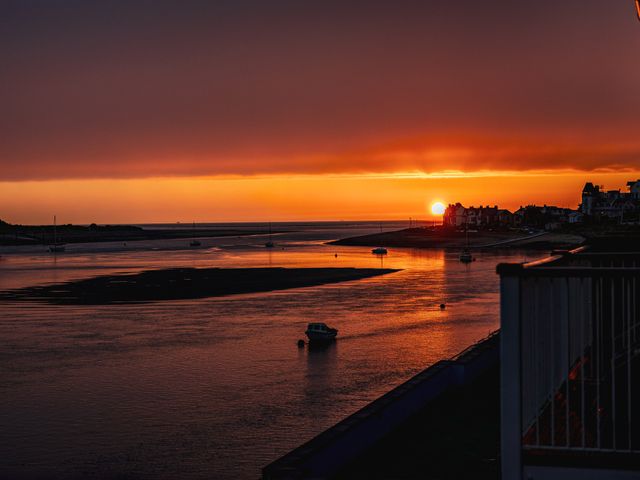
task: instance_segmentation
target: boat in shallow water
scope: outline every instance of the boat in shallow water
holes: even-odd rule
[[[269,238],[265,245],[266,248],[274,248],[275,245],[273,241],[272,240],[272,235],[271,224],[269,221]]]
[[[375,254],[379,255],[383,255],[388,253],[387,249],[383,247],[378,247],[373,249],[372,248],[372,253]]]
[[[324,323],[309,323],[305,332],[310,342],[315,341],[315,342],[322,341],[330,341],[335,339],[339,330],[329,327]]]
[[[54,240],[53,244],[50,245],[48,249],[50,253],[60,253],[65,252],[66,248],[65,244],[58,241],[57,230],[57,220],[55,215],[54,217]]]
[[[459,258],[460,262],[467,263],[469,263],[473,261],[473,257],[469,250],[465,249],[460,255]]]
[[[459,261],[463,263],[471,263],[474,259],[469,249],[469,244],[468,229],[465,225],[466,246],[464,250],[462,252],[459,257]]]
[[[197,247],[201,246],[201,242],[198,240],[194,238],[190,243],[189,245],[192,247]],[[195,222],[193,222],[193,234],[195,237],[195,229],[196,227]]]

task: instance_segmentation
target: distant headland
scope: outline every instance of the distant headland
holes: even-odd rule
[[[179,227],[165,228],[147,228],[131,225],[98,225],[94,223],[90,225],[77,225],[67,224],[57,225],[54,230],[54,225],[16,225],[0,220],[0,246],[37,245],[48,245],[56,242],[67,243],[112,242],[122,242],[142,240],[174,239],[196,237],[219,237],[257,235],[269,233],[267,229],[258,228],[254,230],[226,228],[216,228],[198,227],[185,224]]]

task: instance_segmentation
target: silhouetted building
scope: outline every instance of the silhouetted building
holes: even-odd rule
[[[505,209],[499,209],[498,212],[498,221],[500,225],[510,226],[513,225],[514,221],[514,215],[509,210]]]
[[[595,187],[592,182],[587,182],[584,187],[582,193],[582,202],[580,206],[581,213],[588,215],[592,215],[594,208],[594,204],[600,201],[600,187],[596,185]]]
[[[443,224],[447,226],[459,227],[465,225],[467,222],[466,208],[460,203],[454,204],[449,204],[444,213],[443,218]]]
[[[517,226],[532,227],[549,230],[553,230],[561,228],[564,224],[571,223],[580,223],[583,219],[583,215],[575,210],[567,208],[545,205],[541,206],[531,205],[521,207],[514,213],[514,224]]]
[[[602,218],[615,219],[621,223],[627,221],[637,221],[640,213],[640,180],[626,182],[629,192],[622,192],[619,190],[612,190],[604,191],[601,186],[594,186],[591,182],[587,182],[582,192],[582,202],[580,206],[580,211],[584,214],[592,217],[596,219],[604,219]]]
[[[568,220],[570,224],[582,223],[584,220],[584,215],[582,212],[578,211],[574,211],[568,215]]]
[[[460,203],[449,204],[444,214],[443,221],[444,225],[458,227],[464,226],[477,228],[480,227],[489,227],[512,224],[513,216],[508,210],[500,209],[496,206],[465,207]]]

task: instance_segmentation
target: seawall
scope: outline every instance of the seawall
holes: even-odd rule
[[[332,478],[344,473],[375,447],[402,427],[406,427],[416,415],[422,415],[441,398],[452,395],[464,395],[465,388],[473,384],[489,372],[497,369],[499,364],[499,332],[495,333],[468,348],[452,359],[438,362],[372,402],[360,410],[264,468],[263,479]]]

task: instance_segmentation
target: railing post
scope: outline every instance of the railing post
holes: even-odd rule
[[[501,282],[501,405],[501,457],[502,479],[520,480],[522,475],[521,456],[522,431],[521,416],[521,390],[520,386],[521,378],[521,343],[520,294],[520,278],[516,276],[501,275]]]

